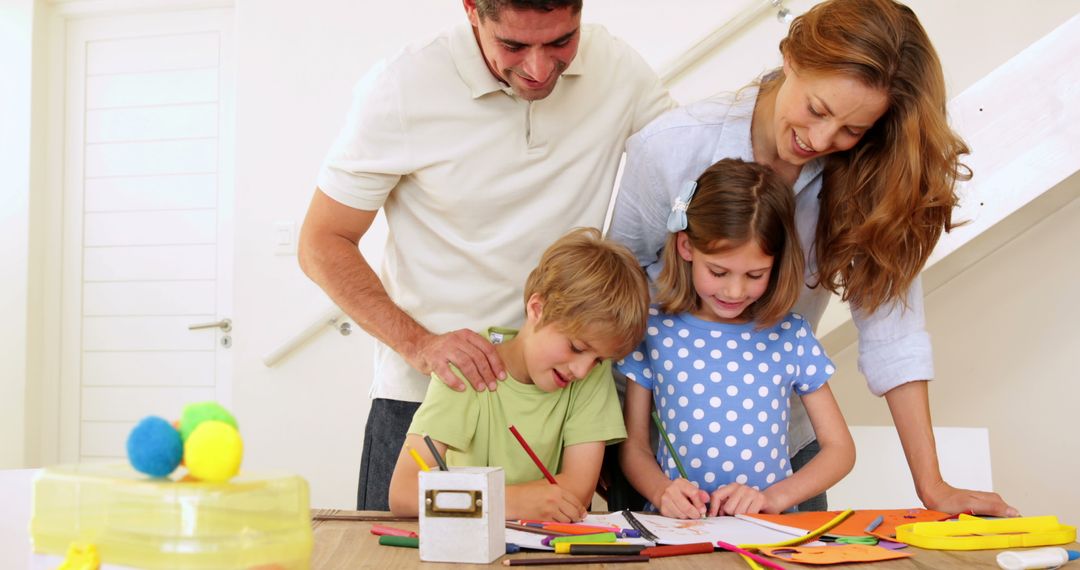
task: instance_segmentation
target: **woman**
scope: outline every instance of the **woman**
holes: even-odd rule
[[[859,332],[859,364],[873,393],[886,396],[919,496],[928,508],[954,513],[970,510],[989,515],[1014,516],[1018,513],[996,494],[958,489],[946,484],[940,475],[930,417],[926,381],[933,376],[931,349],[925,327],[919,274],[943,230],[951,230],[956,181],[970,179],[970,172],[958,159],[969,150],[947,124],[945,87],[940,62],[921,24],[911,9],[890,0],[829,0],[796,18],[780,47],[784,66],[732,97],[711,99],[669,112],[654,121],[628,142],[626,164],[609,234],[631,247],[653,279],[660,273],[659,255],[667,236],[665,224],[673,199],[684,185],[722,157],[735,157],[767,164],[795,189],[798,231],[806,256],[806,282],[795,310],[816,326],[833,292],[849,303]],[[791,465],[797,469],[815,453],[816,443],[803,410],[793,405],[789,447],[795,452]],[[800,505],[800,511],[825,509],[824,495]]]

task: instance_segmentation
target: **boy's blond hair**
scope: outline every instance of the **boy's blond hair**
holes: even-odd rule
[[[555,323],[564,334],[573,335],[586,331],[601,330],[609,338],[618,340],[619,353],[616,357],[623,357],[639,344],[644,335],[648,316],[649,291],[645,275],[633,254],[624,245],[602,238],[598,230],[591,228],[577,228],[560,238],[545,251],[538,265],[530,274],[525,284],[524,297],[526,303],[536,293],[545,301],[538,328]]]

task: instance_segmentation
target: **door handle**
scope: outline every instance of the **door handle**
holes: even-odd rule
[[[215,322],[188,325],[189,330],[195,330],[213,328],[219,328],[226,333],[231,331],[231,319],[225,318]]]

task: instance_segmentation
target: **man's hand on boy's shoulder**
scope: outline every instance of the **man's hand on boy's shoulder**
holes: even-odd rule
[[[481,335],[468,329],[460,329],[449,333],[439,334],[430,334],[418,342],[407,359],[413,367],[425,374],[434,374],[454,391],[465,391],[466,382],[462,382],[462,376],[476,391],[497,390],[497,381],[505,379],[504,367],[494,345]],[[460,371],[460,376],[453,371]]]

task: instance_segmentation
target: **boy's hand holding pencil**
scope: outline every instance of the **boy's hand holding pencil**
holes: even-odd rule
[[[582,520],[587,513],[586,508],[571,491],[557,485],[552,485],[543,480],[537,480],[531,482],[513,485],[506,488],[507,515],[510,516],[510,509],[514,508],[513,518],[519,518],[560,522],[577,522]]]
[[[571,491],[559,485],[557,480],[546,467],[514,425],[509,425],[508,429],[513,435],[544,477],[547,482],[538,480],[528,483],[511,486],[506,489],[508,506],[513,505],[524,506],[523,511],[516,518],[547,520],[561,522],[576,522],[582,520],[587,512],[586,508]]]

